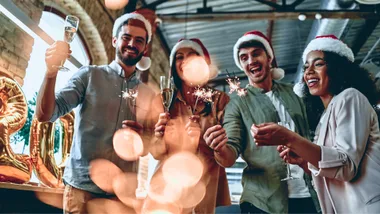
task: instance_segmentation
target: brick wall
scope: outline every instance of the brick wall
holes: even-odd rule
[[[154,86],[155,84],[159,84],[159,76],[163,75],[167,76],[170,68],[169,65],[169,59],[168,54],[162,54],[164,53],[160,39],[158,35],[153,36],[152,45],[152,51],[151,55],[152,63],[151,67],[149,70],[149,74],[148,83]]]
[[[14,79],[22,85],[23,85],[23,80],[25,76],[25,71],[28,65],[28,61],[29,61],[32,50],[34,39],[22,30],[2,13],[0,13],[0,75],[5,75],[10,77]],[[43,8],[44,6],[41,0],[13,0],[14,4],[18,6],[24,13],[30,17],[35,21],[38,22],[42,14]]]
[[[81,20],[79,28],[89,49],[90,54],[93,60],[92,64],[107,64],[115,58],[115,50],[112,46],[112,28],[115,19],[123,14],[123,10],[110,10],[105,7],[104,0],[12,0],[24,13],[30,17],[38,24],[44,7],[46,5],[57,8],[66,14],[72,14],[78,16]],[[25,33],[3,14],[0,14],[0,44],[0,75],[6,75],[12,77],[22,85],[28,63],[32,50],[34,39],[26,33]],[[159,76],[166,74],[169,70],[168,54],[163,54],[161,42],[158,36],[154,35],[153,40],[151,57],[152,59],[152,65],[149,71],[149,84],[154,85],[158,84]]]

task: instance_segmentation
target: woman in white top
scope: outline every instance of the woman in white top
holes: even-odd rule
[[[258,145],[262,146],[273,145],[280,145],[278,149],[281,157],[291,163],[300,165],[306,171],[312,174],[316,189],[321,205],[323,213],[380,213],[380,134],[377,116],[373,106],[378,102],[378,94],[372,80],[367,72],[354,63],[354,55],[349,47],[332,35],[318,37],[310,42],[303,54],[304,66],[304,76],[302,85],[307,85],[307,87],[298,87],[298,92],[306,96],[305,100],[308,105],[312,124],[315,120],[311,117],[320,119],[315,132],[314,143],[287,129],[276,124],[261,124],[252,126],[251,131]],[[317,109],[322,106],[322,110]]]

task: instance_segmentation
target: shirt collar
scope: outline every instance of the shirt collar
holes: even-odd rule
[[[176,92],[175,99],[180,101],[184,103],[185,105],[186,103],[186,102],[183,97],[180,91],[178,90],[176,90]]]
[[[115,60],[113,60],[109,65],[110,68],[117,72],[117,74],[123,78],[125,78],[125,73],[123,69],[119,63]],[[133,73],[129,78],[130,79],[132,79],[136,77],[136,68],[135,71]]]
[[[267,93],[263,90],[265,89],[260,88],[257,88],[253,86],[248,83],[246,86],[247,89],[251,89],[256,92],[261,93],[265,93],[263,94]],[[278,83],[276,81],[272,81],[272,87],[271,91],[276,91],[278,88]]]

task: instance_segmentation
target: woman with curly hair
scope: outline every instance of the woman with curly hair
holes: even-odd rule
[[[259,146],[278,145],[278,150],[282,158],[290,163],[299,165],[312,175],[321,205],[323,213],[374,213],[380,211],[380,182],[378,178],[380,174],[380,135],[378,121],[374,106],[379,99],[378,93],[369,73],[354,63],[354,56],[351,49],[345,44],[332,35],[318,37],[309,43],[303,54],[304,70],[303,87],[298,87],[298,94],[306,95],[305,99],[307,104],[311,125],[316,127],[314,143],[287,129],[276,124],[262,124],[253,126],[251,132]]]

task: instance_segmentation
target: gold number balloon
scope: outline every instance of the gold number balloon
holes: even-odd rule
[[[26,121],[28,109],[25,97],[19,85],[12,79],[5,77],[0,77],[0,181],[6,181],[18,183],[24,183],[30,180],[32,169],[28,156],[14,154],[10,145],[10,141],[9,136],[22,128]]]
[[[44,185],[51,187],[59,188],[63,188],[62,175],[65,165],[67,159],[69,155],[73,137],[74,123],[74,112],[71,112],[59,118],[62,125],[62,136],[63,136],[61,148],[62,148],[62,162],[59,164],[56,163],[54,156],[54,146],[55,124],[50,122],[40,122],[35,118],[33,119],[31,127],[30,140],[30,152],[35,174]]]

